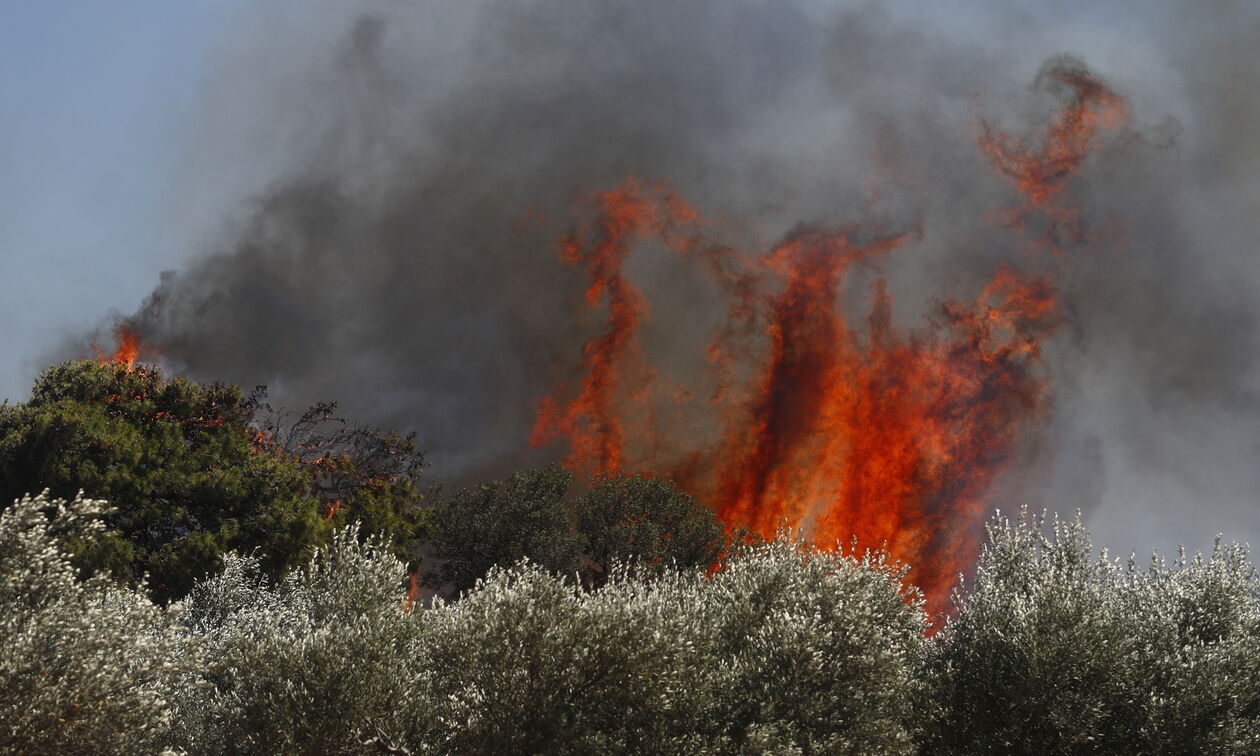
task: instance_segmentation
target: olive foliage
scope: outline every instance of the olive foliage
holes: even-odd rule
[[[591,589],[527,559],[490,567],[457,602],[436,598],[428,609],[408,601],[406,566],[384,537],[364,537],[355,523],[340,529],[302,567],[277,580],[268,576],[257,555],[228,553],[221,571],[166,608],[155,606],[144,592],[97,577],[77,581],[67,545],[102,533],[102,502],[24,497],[0,513],[0,750],[7,752],[136,753],[169,748],[188,753],[608,754],[915,753],[1253,753],[1260,742],[1260,585],[1243,547],[1219,545],[1209,556],[1140,565],[1095,554],[1081,523],[995,518],[973,585],[958,597],[958,614],[932,635],[918,594],[880,551],[859,555],[817,550],[787,536],[733,547],[716,566],[652,571],[614,559],[600,587]]]
[[[0,512],[0,753],[118,753],[157,752],[173,725],[171,697],[180,680],[200,669],[201,661],[194,641],[178,631],[173,612],[154,606],[142,591],[116,586],[101,576],[79,582],[65,546],[66,539],[89,537],[102,531],[103,502],[78,496],[70,500],[25,496]]]
[[[405,610],[402,566],[380,544],[340,535],[307,568],[270,587],[245,558],[230,558],[226,572],[203,584],[188,597],[182,622],[207,645],[209,687],[177,699],[188,752],[352,752],[368,743],[416,754],[612,753],[914,752],[915,702],[922,683],[924,617],[917,601],[905,601],[898,582],[901,573],[874,556],[863,560],[817,552],[787,540],[745,550],[712,576],[700,570],[668,571],[648,580],[638,571],[617,566],[602,590],[588,591],[526,560],[493,569],[457,602],[436,599],[431,609]]]
[[[929,750],[946,753],[1239,753],[1260,751],[1260,588],[1244,547],[1218,545],[1209,557],[1181,558],[1170,565],[1156,558],[1145,568],[1095,555],[1080,518],[1046,527],[1042,519],[1025,515],[1018,521],[994,518],[972,590],[959,597],[959,613],[941,633],[932,662],[939,716]]]
[[[228,555],[222,573],[198,585],[182,603],[181,625],[204,645],[206,686],[186,685],[176,697],[181,747],[193,754],[355,753],[378,727],[390,732],[405,728],[405,700],[414,670],[407,660],[414,657],[418,625],[404,608],[405,567],[381,537],[360,538],[357,523],[340,529],[306,564],[277,583],[270,583],[254,557]]]

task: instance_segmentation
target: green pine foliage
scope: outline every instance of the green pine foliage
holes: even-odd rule
[[[230,550],[256,551],[265,572],[275,578],[304,561],[311,549],[327,541],[334,527],[350,519],[365,521],[367,530],[389,536],[399,554],[406,554],[421,526],[413,480],[418,454],[412,441],[361,430],[321,435],[319,422],[305,424],[285,438],[295,449],[282,448],[274,431],[257,423],[259,403],[233,386],[197,383],[181,378],[167,378],[155,368],[86,362],[52,366],[37,379],[29,402],[0,405],[0,501],[10,501],[30,491],[50,490],[52,496],[70,498],[80,491],[111,502],[110,531],[71,544],[83,574],[107,572],[136,586],[147,573],[152,594],[161,603],[182,596]],[[335,513],[317,493],[319,480],[343,481]],[[303,455],[319,455],[315,465]]]
[[[166,380],[158,370],[81,362],[50,367],[36,382],[29,402],[0,408],[0,494],[6,502],[28,491],[50,490],[53,496],[70,497],[80,490],[109,501],[114,510],[108,521],[113,530],[102,538],[75,544],[79,564],[88,574],[106,570],[135,584],[148,572],[155,598],[162,600],[184,594],[227,550],[260,548],[274,574],[298,562],[306,549],[326,537],[326,529],[309,494],[310,476],[299,464],[282,456],[257,453],[248,425],[249,411],[238,388],[218,385],[202,386],[181,378]]]

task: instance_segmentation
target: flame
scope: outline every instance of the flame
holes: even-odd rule
[[[578,232],[561,241],[561,259],[571,264],[585,264],[590,281],[584,295],[587,306],[593,308],[606,298],[609,314],[604,333],[585,345],[582,364],[585,375],[578,395],[565,404],[555,397],[543,399],[531,436],[531,446],[540,446],[562,437],[568,439],[572,450],[565,464],[594,473],[620,469],[624,463],[625,428],[617,405],[621,391],[637,384],[643,388],[625,397],[631,401],[642,399],[654,376],[644,368],[634,335],[650,313],[647,299],[621,272],[636,239],[654,236],[669,241],[671,226],[694,220],[698,215],[685,201],[660,184],[643,184],[632,177],[615,189],[596,196],[593,203],[598,209],[594,243],[588,244]]]
[[[141,353],[141,346],[138,334],[125,324],[119,323],[113,328],[113,334],[116,346],[112,353],[106,353],[95,341],[90,344],[94,360],[103,365],[110,364],[116,364],[131,369],[135,364]]]
[[[344,508],[343,502],[338,499],[329,499],[322,502],[320,506],[321,513],[323,514],[324,519],[331,519],[340,511]]]
[[[604,329],[583,347],[581,384],[561,386],[540,403],[530,441],[534,447],[565,439],[570,447],[565,466],[592,476],[625,469],[669,478],[714,507],[724,522],[771,537],[783,524],[799,529],[820,546],[854,541],[861,548],[882,546],[911,567],[911,580],[925,592],[929,613],[944,613],[959,575],[975,564],[990,485],[1014,460],[1022,437],[1048,412],[1051,389],[1041,367],[1042,345],[1062,321],[1056,285],[1066,246],[1091,240],[1067,186],[1090,152],[1129,120],[1123,99],[1083,70],[1060,65],[1043,75],[1070,94],[1033,147],[982,122],[977,144],[992,166],[1015,184],[1020,201],[990,218],[1017,232],[1035,257],[1039,273],[1002,263],[975,299],[944,301],[924,328],[899,330],[892,321],[893,300],[877,267],[882,259],[918,241],[924,232],[874,233],[860,227],[794,232],[761,254],[749,255],[703,238],[709,224],[670,188],[633,179],[590,199],[587,219],[561,243],[561,259],[584,269],[590,282],[584,299],[588,309],[608,308]],[[692,390],[669,389],[644,359],[637,334],[650,315],[649,299],[622,272],[629,255],[649,242],[661,242],[676,254],[702,262],[729,300],[728,319],[704,351],[714,388],[706,401]],[[842,301],[843,283],[859,267],[872,279],[864,317],[851,317],[859,306]],[[657,411],[663,400],[680,407],[674,416]],[[718,429],[704,439],[706,421]]]
[[[412,614],[418,597],[420,593],[419,577],[417,571],[409,571],[408,576],[408,587],[404,597],[402,608],[404,613],[408,615]]]
[[[1067,180],[1078,171],[1085,157],[1099,148],[1102,136],[1127,124],[1129,117],[1125,100],[1088,72],[1076,67],[1060,65],[1051,68],[1040,76],[1039,80],[1070,89],[1073,96],[1054,117],[1042,136],[1040,147],[1033,148],[984,122],[977,141],[983,153],[998,172],[1014,181],[1024,204],[1000,212],[997,217],[1009,225],[1024,227],[1036,211],[1042,211],[1047,226],[1041,243],[1057,250],[1062,241],[1082,242],[1090,240],[1084,230],[1078,204],[1065,192]]]

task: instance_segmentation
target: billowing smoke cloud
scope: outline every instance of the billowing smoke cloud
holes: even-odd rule
[[[188,226],[208,247],[204,255],[163,281],[129,321],[174,369],[198,378],[270,384],[278,400],[296,404],[332,398],[366,421],[420,431],[440,478],[465,479],[558,457],[562,450],[526,448],[538,400],[577,370],[582,344],[601,324],[583,313],[581,272],[559,263],[555,247],[584,195],[633,175],[674,185],[707,216],[739,229],[740,242],[769,241],[799,223],[873,223],[884,229],[923,228],[923,240],[886,263],[899,321],[916,323],[941,297],[973,297],[999,260],[1019,254],[986,214],[1011,202],[1011,186],[987,166],[974,141],[980,119],[1030,134],[1056,103],[1053,93],[1030,86],[1047,57],[1076,53],[1131,103],[1135,131],[1090,159],[1076,188],[1102,241],[1074,259],[1063,293],[1071,319],[1046,359],[1055,375],[1056,409],[1024,468],[997,487],[995,500],[1093,511],[1103,540],[1124,547],[1184,540],[1199,547],[1210,530],[1260,538],[1256,340],[1260,166],[1255,11],[1242,2],[1216,19],[1173,12],[1125,27],[1086,7],[1045,18],[1007,3],[977,4],[928,18],[889,2],[829,11],[812,2],[602,3],[471,1],[457,3],[303,2],[247,10],[225,47],[219,76],[208,84],[197,153],[189,161]],[[723,307],[696,272],[663,255],[630,265],[654,304],[645,344],[668,360],[677,341],[701,342]]]

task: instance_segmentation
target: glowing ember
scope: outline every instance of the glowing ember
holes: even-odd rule
[[[928,325],[911,333],[893,326],[891,295],[875,273],[866,316],[855,322],[841,300],[842,284],[855,267],[876,271],[881,258],[917,241],[920,231],[876,235],[859,228],[796,231],[760,255],[747,255],[701,240],[702,222],[692,208],[666,187],[631,180],[592,199],[592,218],[562,243],[562,258],[587,271],[587,307],[608,306],[605,328],[584,348],[581,386],[559,389],[541,403],[530,442],[536,447],[562,438],[570,443],[566,466],[591,475],[623,469],[668,477],[714,507],[725,522],[769,536],[786,523],[824,546],[854,540],[861,547],[883,547],[912,567],[911,578],[927,594],[929,612],[945,612],[956,577],[974,564],[991,483],[1012,460],[1023,433],[1046,411],[1051,391],[1040,369],[1041,344],[1061,322],[1055,281],[1064,243],[1087,241],[1078,209],[1067,193],[1067,183],[1107,131],[1128,123],[1123,100],[1082,70],[1060,67],[1043,74],[1072,94],[1033,148],[984,124],[977,142],[998,172],[1014,181],[1022,200],[996,216],[1004,225],[1029,232],[1031,249],[1052,251],[1036,275],[1003,263],[974,301],[947,301]],[[705,351],[716,388],[703,407],[686,391],[661,391],[657,371],[645,364],[636,334],[651,313],[647,298],[623,275],[622,266],[633,250],[650,241],[662,242],[676,253],[703,262],[729,297],[729,318]],[[698,408],[718,429],[706,440],[702,429],[654,411],[663,397],[684,406],[676,418]]]

